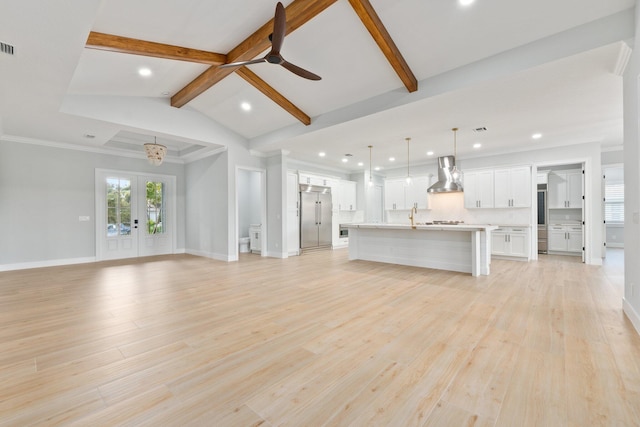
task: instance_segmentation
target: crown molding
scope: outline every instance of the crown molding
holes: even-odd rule
[[[0,140],[11,142],[35,145],[43,146],[53,148],[64,149],[85,152],[129,158],[147,160],[147,158],[144,152],[137,153],[115,148],[110,148],[96,147],[74,144],[24,137],[5,134],[0,136]],[[172,156],[166,156],[164,162],[170,163],[184,164],[185,160],[182,158],[176,158]]]

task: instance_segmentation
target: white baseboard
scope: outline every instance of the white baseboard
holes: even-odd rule
[[[271,252],[267,252],[266,256],[271,257],[285,259],[283,258],[288,258],[288,254],[289,253],[269,251]]]
[[[623,298],[623,310],[624,312],[631,322],[636,330],[636,331],[640,336],[640,316],[637,311],[635,311],[634,307],[629,304],[627,300]]]
[[[190,249],[185,249],[185,253],[192,255],[204,257],[213,259],[226,262],[236,261],[233,256],[228,255],[209,252]]]
[[[8,271],[28,269],[48,267],[62,266],[67,265],[89,263],[97,261],[95,257],[85,257],[81,258],[64,259],[41,261],[20,263],[10,264],[0,264],[0,272],[4,271]]]

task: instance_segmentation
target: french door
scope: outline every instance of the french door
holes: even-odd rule
[[[160,175],[146,175],[120,171],[96,170],[96,260],[105,260],[174,253],[175,236],[175,177]]]

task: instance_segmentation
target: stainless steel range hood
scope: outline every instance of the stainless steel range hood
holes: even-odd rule
[[[461,192],[464,190],[461,182],[455,180],[452,174],[452,170],[455,165],[455,156],[444,156],[438,158],[438,181],[427,189],[428,193],[440,193]]]

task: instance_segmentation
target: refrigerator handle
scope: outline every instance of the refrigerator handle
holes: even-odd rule
[[[321,225],[322,223],[322,203],[320,200],[318,203],[318,224]]]

